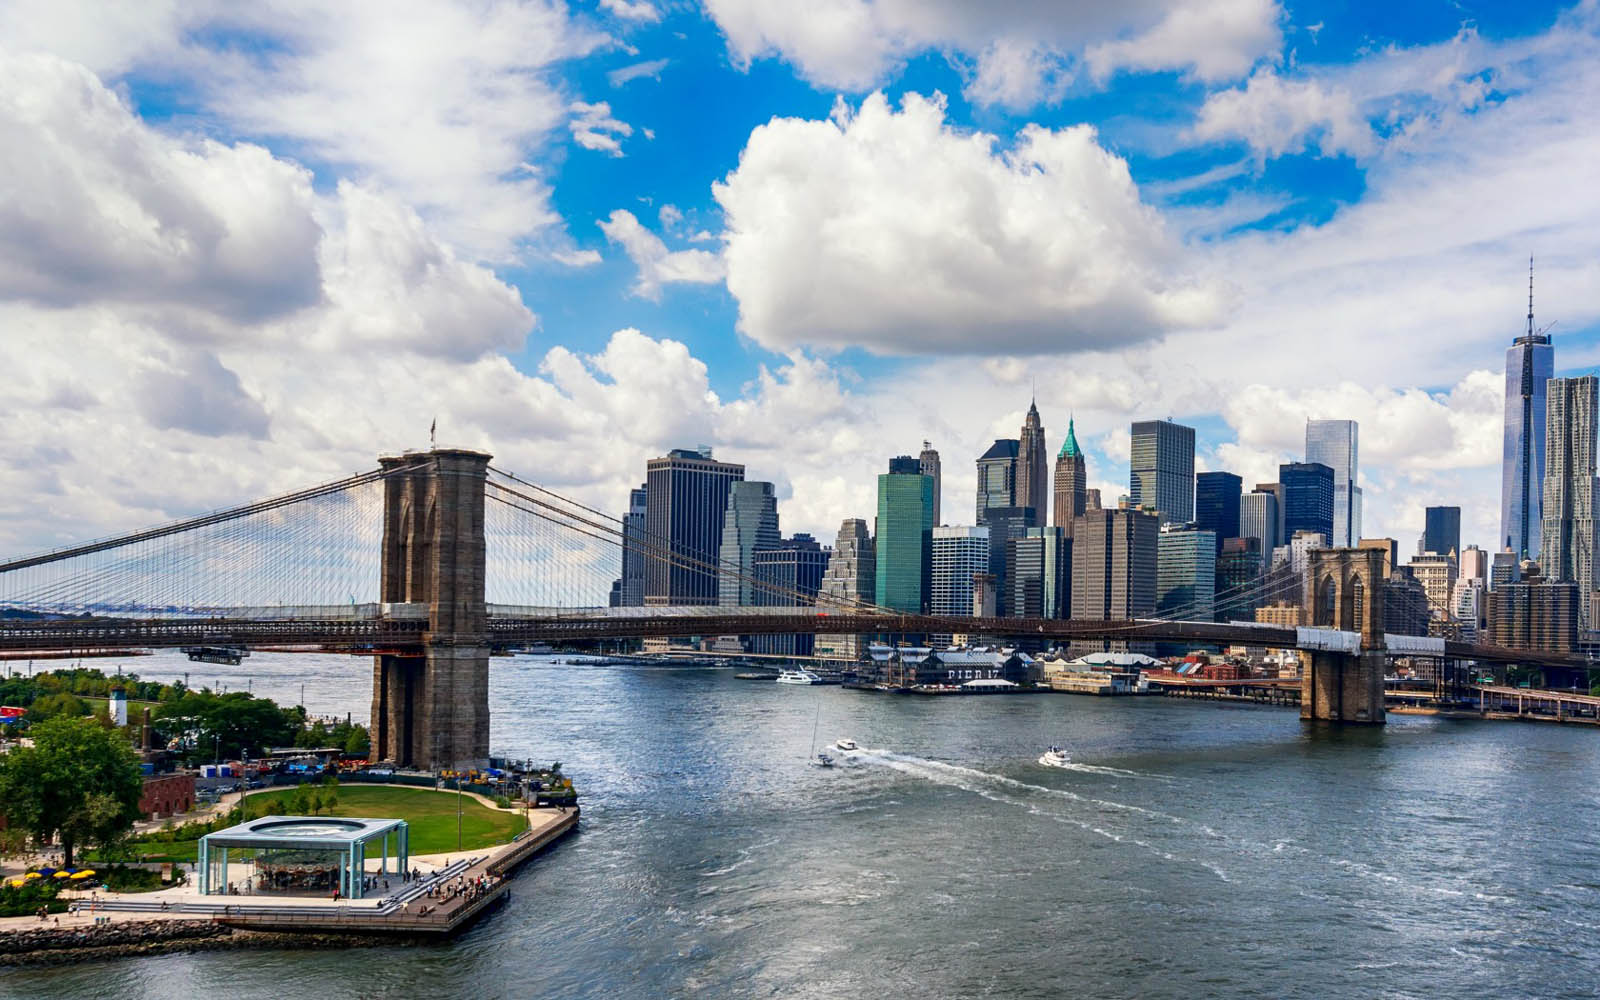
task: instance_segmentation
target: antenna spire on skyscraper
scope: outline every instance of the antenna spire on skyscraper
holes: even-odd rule
[[[1533,304],[1533,297],[1534,259],[1530,254],[1529,295],[1527,322],[1527,331],[1526,335],[1531,339],[1535,334]]]

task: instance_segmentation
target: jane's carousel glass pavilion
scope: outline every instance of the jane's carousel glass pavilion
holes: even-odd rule
[[[226,894],[230,892],[331,894],[336,888],[345,898],[360,898],[367,859],[376,856],[379,876],[406,871],[409,865],[408,824],[403,820],[284,816],[266,816],[202,836],[198,851],[199,891],[203,894]],[[229,864],[248,864],[248,875],[237,882],[230,883]],[[397,859],[393,869],[389,863],[390,857]],[[378,852],[368,851],[377,844]]]

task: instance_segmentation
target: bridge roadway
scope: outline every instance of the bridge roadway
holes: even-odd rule
[[[1284,649],[1354,648],[1355,633],[1254,624],[1147,620],[1102,621],[864,613],[796,608],[753,608],[677,607],[580,610],[526,609],[491,605],[487,625],[488,640],[498,646],[658,637],[813,633],[906,635],[959,633],[1063,641],[1131,641],[1253,646]],[[194,645],[240,646],[309,645],[355,653],[420,651],[429,634],[425,606],[396,605],[388,615],[373,604],[324,608],[294,608],[277,617],[267,609],[240,609],[238,618],[223,612],[209,617],[84,617],[68,619],[0,619],[0,649],[39,652],[117,647],[168,648]],[[1418,637],[1388,636],[1389,654],[1577,668],[1589,665],[1583,655],[1535,652]]]

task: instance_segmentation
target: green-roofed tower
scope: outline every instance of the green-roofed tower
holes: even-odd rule
[[[1068,538],[1073,537],[1073,519],[1084,515],[1086,507],[1086,467],[1083,454],[1076,439],[1074,421],[1069,417],[1069,427],[1058,455],[1054,472],[1053,525],[1064,530]]]

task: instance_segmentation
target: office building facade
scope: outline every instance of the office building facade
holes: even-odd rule
[[[831,553],[809,534],[798,533],[792,537],[780,540],[775,546],[757,550],[753,556],[753,572],[761,584],[754,593],[755,605],[786,607],[811,606],[815,604]],[[812,656],[815,648],[814,635],[805,633],[750,636],[750,652],[769,655]]]
[[[1053,505],[1052,526],[1064,529],[1070,539],[1074,520],[1087,510],[1086,461],[1076,439],[1074,421],[1069,418],[1069,427],[1056,461],[1053,480]]]
[[[1590,594],[1595,590],[1596,533],[1594,496],[1595,492],[1597,409],[1600,405],[1600,378],[1591,375],[1577,378],[1553,378],[1547,381],[1547,418],[1544,485],[1541,499],[1542,523],[1539,564],[1546,579],[1577,584],[1578,589],[1581,627],[1590,627]]]
[[[1532,561],[1524,561],[1521,568],[1522,578],[1517,582],[1507,583],[1489,592],[1487,622],[1489,643],[1497,646],[1550,653],[1569,653],[1577,651],[1580,631],[1580,594],[1577,586],[1569,582],[1546,580]]]
[[[648,605],[714,605],[719,602],[720,574],[715,567],[720,557],[728,496],[733,484],[744,479],[744,465],[716,461],[710,450],[673,449],[668,455],[647,462],[646,491],[646,542],[669,553],[671,558],[647,559],[644,576],[644,603]]]
[[[1351,420],[1307,420],[1305,436],[1305,462],[1327,465],[1332,471],[1334,488],[1334,514],[1330,538],[1332,547],[1354,547],[1362,536],[1361,512],[1362,492],[1358,485],[1359,460],[1358,437],[1358,422]]]
[[[933,502],[933,522],[935,526],[941,524],[941,505],[942,477],[940,457],[938,451],[932,448],[930,442],[925,440],[922,444],[922,449],[918,457],[920,472],[932,478]]]
[[[1215,579],[1216,620],[1224,622],[1233,621],[1253,621],[1256,608],[1261,605],[1265,589],[1261,586],[1264,566],[1259,541],[1255,536],[1241,536],[1225,540],[1216,560]]]
[[[1280,483],[1283,489],[1284,529],[1291,541],[1299,532],[1316,532],[1324,537],[1324,547],[1333,539],[1334,490],[1333,489],[1333,469],[1320,463],[1290,463],[1280,465]]]
[[[1507,350],[1505,374],[1505,410],[1502,464],[1501,534],[1495,549],[1510,549],[1518,561],[1539,558],[1542,528],[1542,488],[1546,468],[1547,382],[1554,374],[1554,353],[1550,336],[1536,332],[1533,320],[1531,261],[1527,331]]]
[[[1136,509],[1087,511],[1074,526],[1071,584],[1071,618],[1090,620],[1115,620],[1149,616],[1155,609],[1159,516]]]
[[[873,603],[875,599],[876,567],[874,540],[863,518],[846,518],[841,523],[818,593],[818,607],[846,610]],[[818,634],[814,648],[815,654],[853,661],[861,655],[865,648],[864,637],[852,634]]]
[[[990,557],[989,526],[935,526],[932,530],[931,573],[929,611],[933,615],[967,616],[973,614],[973,579],[988,572]],[[934,634],[929,641],[935,646],[948,646],[951,640],[950,634]]]
[[[1136,421],[1131,428],[1130,481],[1129,501],[1133,507],[1155,507],[1162,523],[1187,523],[1194,520],[1194,470],[1195,432],[1193,428],[1167,421]]]
[[[644,602],[646,564],[650,558],[646,537],[647,488],[642,485],[629,491],[628,508],[622,519],[623,537],[619,605],[627,607],[641,606]]]
[[[1037,518],[1033,526],[1046,524],[1050,499],[1048,491],[1048,453],[1046,447],[1044,430],[1036,405],[1031,402],[1019,435],[1016,474],[1016,506],[1033,508]]]
[[[977,476],[975,524],[988,525],[988,510],[995,508],[1016,507],[1017,492],[1016,479],[1019,441],[1011,439],[997,439],[977,461]]]
[[[1072,542],[1064,529],[1048,526],[1027,529],[1026,535],[1008,541],[1005,612],[1007,617],[1062,618],[1070,614],[1071,562]]]
[[[1262,572],[1267,568],[1273,550],[1284,543],[1279,533],[1280,516],[1277,494],[1258,489],[1240,497],[1240,518],[1239,537],[1256,539]]]
[[[1461,551],[1460,534],[1461,508],[1457,506],[1430,506],[1425,509],[1425,522],[1422,540],[1422,551],[1459,556]]]
[[[926,609],[929,596],[932,528],[932,479],[921,472],[916,458],[892,459],[889,472],[878,477],[878,506],[875,549],[876,567],[875,603],[883,607],[909,613],[921,613]]]
[[[1217,544],[1216,554],[1220,554],[1224,541],[1241,535],[1241,519],[1242,481],[1240,477],[1229,472],[1215,471],[1201,473],[1196,476],[1195,523],[1199,528],[1210,531],[1214,534]]]
[[[1210,621],[1215,619],[1215,569],[1218,552],[1214,532],[1192,526],[1164,525],[1158,536],[1157,548],[1156,613],[1159,617],[1195,621]]]
[[[719,605],[726,607],[750,606],[767,602],[758,600],[754,558],[757,552],[777,547],[780,540],[779,522],[773,483],[746,480],[731,484],[725,513],[719,564]]]

